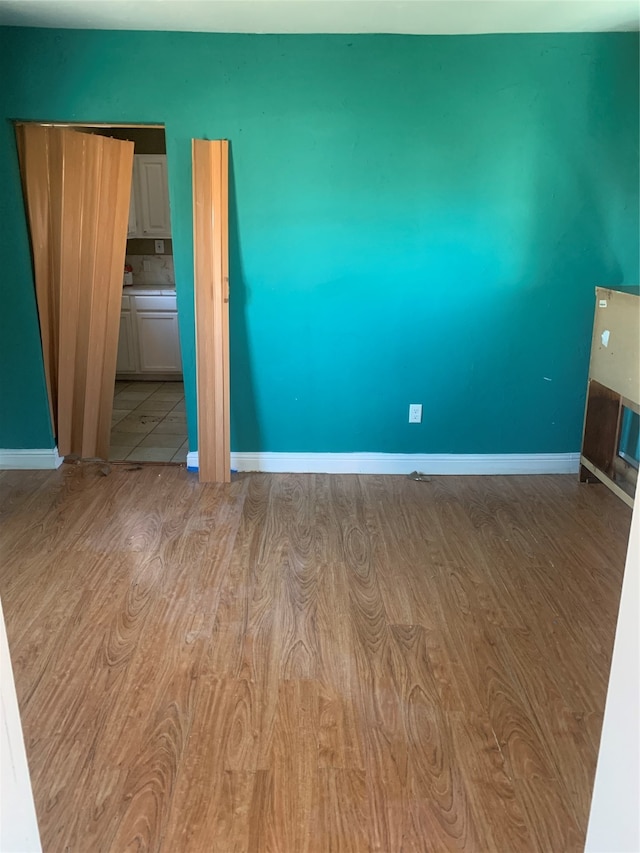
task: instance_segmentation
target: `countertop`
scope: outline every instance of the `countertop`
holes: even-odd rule
[[[175,296],[176,292],[175,285],[163,284],[158,285],[129,285],[123,287],[123,295],[143,295],[156,296],[171,295]]]

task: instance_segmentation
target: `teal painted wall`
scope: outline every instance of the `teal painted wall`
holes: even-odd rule
[[[166,123],[175,258],[192,450],[195,446],[190,141],[194,137],[231,139],[231,299],[232,449],[245,451],[564,452],[579,448],[595,286],[638,282],[638,34],[585,34],[453,37],[361,36],[259,36],[4,29],[0,34],[0,190],[2,194],[1,269],[9,300],[0,352],[3,398],[0,447],[51,446],[29,258],[10,119]],[[424,403],[424,422],[419,426],[407,424],[409,402]]]

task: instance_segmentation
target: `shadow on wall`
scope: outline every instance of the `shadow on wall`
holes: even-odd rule
[[[230,143],[229,150],[229,196],[228,201],[230,298],[229,303],[230,321],[230,392],[231,426],[231,450],[238,447],[261,448],[261,438],[256,406],[256,399],[247,326],[247,308],[250,296],[243,269],[238,217],[238,209],[232,147]]]
[[[567,451],[577,450],[580,445],[592,334],[596,286],[617,287],[635,274],[629,265],[637,250],[637,236],[627,246],[619,240],[622,218],[627,226],[637,215],[637,196],[633,203],[633,189],[620,193],[620,183],[629,172],[623,147],[618,146],[619,161],[611,161],[613,144],[602,144],[602,130],[598,133],[595,127],[587,139],[557,107],[541,104],[540,127],[552,128],[552,133],[536,140],[535,156],[531,164],[533,178],[528,249],[519,286],[520,295],[512,309],[514,328],[530,328],[535,337],[543,381],[549,386],[540,400],[543,405],[536,416],[548,418],[539,427],[547,434],[554,434],[561,423],[565,425],[564,445]],[[582,106],[586,116],[581,128],[606,124],[609,116],[594,87],[601,86],[597,73],[586,78]],[[563,397],[556,396],[551,387],[557,378],[556,386],[571,390]],[[623,140],[633,135],[631,125],[627,131],[617,123],[617,131]],[[610,161],[605,168],[603,156],[606,150]],[[539,383],[540,377],[532,377],[530,381]]]
[[[598,163],[581,159],[579,150],[568,147],[553,152],[553,164],[546,162],[548,152],[540,151],[541,162],[532,165],[536,181],[531,200],[531,230],[525,264],[510,301],[509,324],[512,331],[511,344],[514,352],[532,346],[535,357],[528,360],[530,374],[524,377],[524,392],[531,400],[530,416],[537,420],[537,431],[562,452],[578,451],[580,444],[591,344],[596,286],[618,287],[625,279],[621,261],[612,244],[606,207],[610,199],[603,194],[602,182],[597,173]]]
[[[619,199],[608,197],[593,157],[585,158],[569,135],[558,134],[552,147],[546,134],[535,140],[519,164],[521,189],[528,197],[522,200],[521,216],[507,226],[513,229],[501,243],[506,259],[510,243],[516,247],[511,259],[496,261],[496,279],[488,284],[484,302],[478,292],[468,292],[468,310],[458,318],[455,347],[465,347],[468,353],[465,370],[444,394],[448,397],[433,413],[435,431],[447,430],[454,453],[457,424],[474,419],[475,434],[491,438],[473,452],[531,452],[534,440],[549,452],[574,452],[579,449],[592,333],[595,286],[618,286],[630,276],[611,241],[607,204],[620,205]],[[499,370],[501,393],[497,398],[483,397],[480,389],[495,386],[495,373]],[[523,400],[517,411],[508,401]],[[554,122],[554,117],[545,116],[546,124]]]

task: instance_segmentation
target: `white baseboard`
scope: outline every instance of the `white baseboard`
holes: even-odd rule
[[[12,469],[33,470],[37,469],[46,470],[53,470],[58,468],[63,462],[63,458],[58,455],[57,447],[50,449],[0,449],[0,469]]]
[[[239,452],[231,454],[231,469],[239,471],[246,471],[281,473],[343,473],[366,474],[407,474],[413,471],[436,475],[496,475],[519,474],[570,474],[578,472],[580,453],[518,454],[405,454],[383,453],[299,453]],[[187,467],[192,470],[198,470],[198,451],[187,454]]]

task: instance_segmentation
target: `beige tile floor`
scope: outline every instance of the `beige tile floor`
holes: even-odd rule
[[[109,460],[113,461],[160,462],[186,463],[187,451],[187,430],[183,382],[116,381],[115,387]]]

